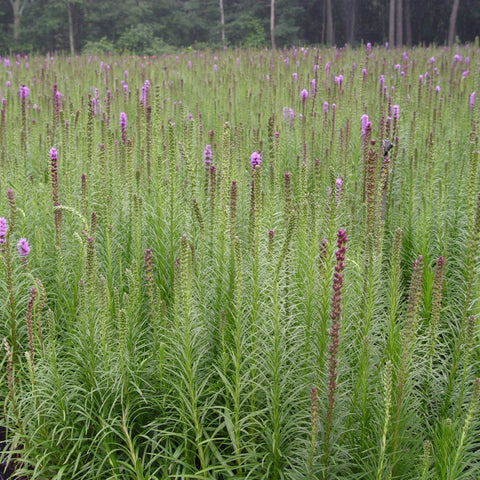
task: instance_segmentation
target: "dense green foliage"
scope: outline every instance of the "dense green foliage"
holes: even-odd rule
[[[223,42],[219,0],[100,0],[0,0],[0,53],[70,51],[70,32],[75,51],[91,52],[100,49],[120,53],[128,51],[144,55],[158,55],[171,52],[173,48],[239,46],[270,46],[270,0],[224,0],[225,38]],[[327,0],[275,0],[275,34],[277,47],[311,44],[335,44],[342,47],[346,42],[352,45],[369,42],[382,44],[388,41],[390,0],[332,0],[333,40],[329,40],[327,34]],[[402,0],[404,16],[404,44],[411,45],[436,43],[444,45],[447,41],[453,0],[425,0],[420,2]],[[476,0],[461,0],[456,23],[456,34],[461,42],[473,41],[480,31],[480,3]],[[20,19],[18,39],[14,40],[12,1],[24,6]]]
[[[0,423],[7,428],[7,459],[24,477],[39,479],[353,479],[478,479],[480,472],[478,403],[480,394],[479,306],[480,183],[478,170],[478,46],[455,49],[352,49],[228,50],[180,53],[153,59],[119,56],[5,58],[0,68],[2,104],[0,123],[0,338],[5,337],[0,388]]]

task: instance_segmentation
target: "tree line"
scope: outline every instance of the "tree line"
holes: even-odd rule
[[[480,1],[474,0],[187,0],[0,0],[0,52],[49,52],[60,51],[74,54],[84,51],[128,51],[146,55],[155,55],[191,46],[195,48],[230,46],[264,46],[279,47],[306,44],[317,44],[342,46],[346,43],[353,45],[363,42],[388,43],[392,46],[409,46],[421,44],[449,44],[472,41],[480,30]]]

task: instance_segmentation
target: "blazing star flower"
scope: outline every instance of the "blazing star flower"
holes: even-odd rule
[[[340,200],[340,196],[342,188],[342,184],[343,182],[341,178],[337,178],[335,183],[336,187],[336,202],[338,206],[338,204]]]
[[[211,163],[212,158],[212,154],[211,145],[209,144],[207,144],[204,151],[204,162],[205,166],[209,166]]]
[[[393,113],[393,117],[394,119],[398,119],[399,113],[399,106],[397,105],[393,105],[392,109]]]
[[[311,96],[314,97],[316,92],[316,82],[315,78],[311,80]]]
[[[150,84],[149,80],[145,80],[144,84],[141,89],[141,99],[140,97],[141,103],[145,106],[146,106],[148,94],[150,88]]]
[[[17,244],[18,253],[20,257],[27,257],[30,251],[30,248],[26,239],[24,238],[20,238]]]
[[[11,82],[7,80],[6,83],[6,88],[10,88],[11,84]]]
[[[292,108],[289,108],[289,118],[290,124],[292,123],[294,116],[294,112]]]
[[[126,135],[127,135],[126,131],[127,123],[127,116],[125,112],[121,112],[119,117],[119,121],[122,137],[122,142],[125,143],[126,141]]]
[[[471,109],[473,110],[475,103],[475,96],[476,92],[475,91],[470,95],[469,100],[469,104]]]
[[[327,115],[328,111],[328,109],[329,105],[327,101],[325,101],[324,104],[324,114]]]
[[[28,97],[29,93],[29,88],[23,85],[22,85],[19,90],[19,94],[21,99],[25,99]]]
[[[4,217],[0,217],[0,244],[1,244],[5,243],[5,238],[7,231],[8,227],[6,219]]]
[[[92,115],[95,116],[96,116],[97,112],[97,100],[94,96],[91,100],[91,107]]]
[[[292,75],[292,79],[294,83],[297,81],[298,74],[295,72],[293,72]]]
[[[436,93],[439,93],[440,91],[440,87],[438,84],[435,89]]]
[[[123,133],[127,126],[127,116],[125,112],[121,112],[119,118],[120,127]]]
[[[367,114],[365,114],[361,116],[361,133],[362,137],[364,137],[366,133],[366,129],[369,122],[369,118]]]
[[[305,89],[303,89],[300,94],[303,102],[305,102],[308,96],[308,91]]]
[[[250,164],[253,171],[257,165],[258,166],[261,165],[262,159],[260,152],[257,152],[255,151],[251,154],[250,159]]]

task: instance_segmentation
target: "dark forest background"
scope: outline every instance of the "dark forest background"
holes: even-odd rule
[[[357,45],[362,42],[383,43],[388,42],[392,46],[428,44],[451,45],[456,42],[471,42],[480,32],[480,0],[159,0],[0,0],[0,53],[19,52],[64,52],[71,54],[82,52],[98,53],[102,51],[129,52],[146,55],[157,55],[188,47],[198,48],[228,46],[269,46],[278,47],[308,44],[337,45]]]

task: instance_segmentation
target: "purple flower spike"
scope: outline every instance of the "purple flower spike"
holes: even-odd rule
[[[212,154],[211,145],[209,144],[207,144],[204,151],[204,163],[207,168],[210,164],[211,166]]]
[[[49,152],[50,157],[51,161],[57,161],[57,150],[53,147],[52,147]]]
[[[367,124],[369,123],[369,119],[368,115],[365,114],[361,116],[361,133],[362,137],[364,137],[366,132]]]
[[[121,112],[120,115],[119,120],[122,131],[125,129],[126,129],[127,123],[127,117],[125,112]]]
[[[1,244],[5,243],[5,238],[7,231],[8,227],[6,219],[4,217],[0,217],[0,244]]]
[[[19,242],[17,244],[18,253],[20,257],[27,257],[30,251],[30,248],[26,239],[24,238],[20,238]]]
[[[29,93],[29,88],[23,85],[22,85],[19,90],[19,94],[21,99],[25,99],[28,97]]]
[[[341,178],[337,178],[335,183],[336,187],[336,204],[338,205],[340,200],[340,196],[342,188],[342,184],[343,182]]]
[[[125,112],[121,112],[119,118],[120,127],[122,136],[122,143],[124,143],[125,145],[127,138],[126,130],[127,124],[127,116]]]
[[[251,169],[254,170],[256,166],[260,166],[262,161],[262,157],[260,153],[255,151],[251,154],[250,159],[250,161]]]
[[[308,91],[305,89],[304,88],[301,92],[301,97],[303,102],[305,102],[308,96]]]
[[[393,113],[393,117],[394,119],[398,119],[399,115],[399,106],[397,105],[393,105],[392,109]]]
[[[475,102],[475,96],[476,92],[475,91],[470,95],[469,102],[470,107],[473,111],[474,108]]]

